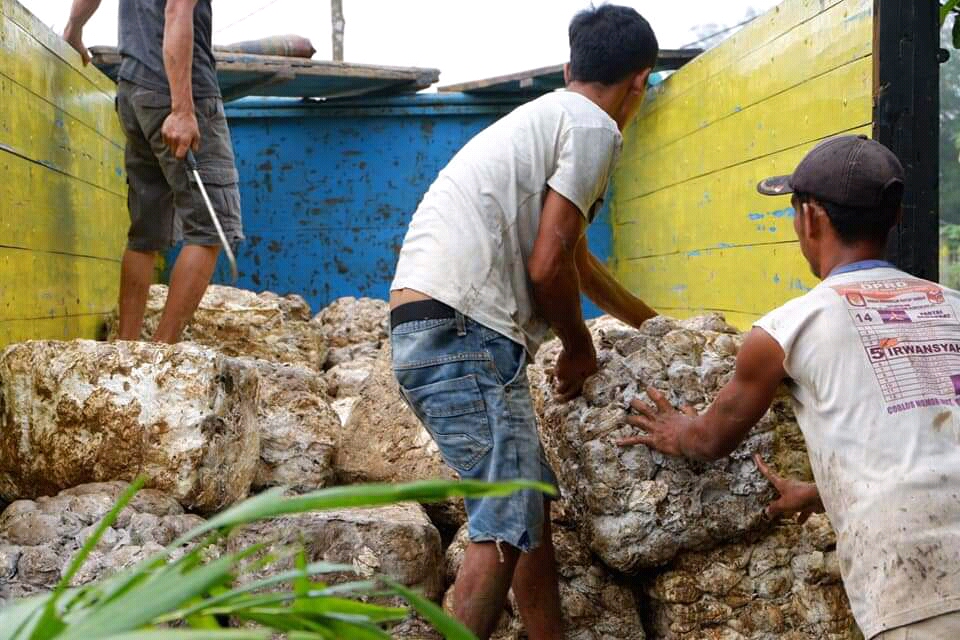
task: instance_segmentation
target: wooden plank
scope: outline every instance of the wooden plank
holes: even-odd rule
[[[5,151],[33,161],[56,171],[118,194],[125,194],[125,177],[122,145],[104,136],[8,78],[0,77],[0,153]],[[103,104],[90,108],[103,110]]]
[[[544,78],[555,83],[559,80],[559,86],[563,87],[563,70],[564,64],[557,64],[483,79],[442,86],[436,89],[440,92],[460,93],[465,92],[502,91],[520,89],[524,88],[525,83],[531,84],[534,80]]]
[[[938,12],[939,4],[928,0],[924,2],[899,2],[895,0],[877,0],[876,43],[876,101],[874,138],[892,149],[900,159],[907,173],[902,221],[891,238],[890,256],[901,268],[917,276],[936,281],[939,274],[939,203],[938,198],[939,156],[936,150],[939,143],[939,74],[938,53],[940,46]]]
[[[52,31],[20,3],[15,0],[0,0],[0,8],[7,19],[0,21],[5,29],[10,28],[10,24],[17,25],[39,43],[46,51],[49,57],[56,60],[56,74],[63,74],[68,68],[73,73],[79,73],[94,88],[110,98],[115,92],[114,83],[92,65],[84,66],[78,53],[58,34]],[[30,53],[30,58],[33,62],[28,71],[33,74],[41,63],[39,58]],[[19,54],[21,61],[28,52],[13,49],[0,55]],[[15,46],[17,42],[8,42],[0,47]],[[90,88],[84,88],[79,95],[84,95],[90,92]],[[1,67],[5,69],[9,68],[5,58]],[[64,22],[70,16],[64,14]]]
[[[253,79],[235,84],[227,89],[221,89],[224,102],[228,102],[237,98],[250,95],[257,95],[257,91],[262,91],[269,87],[288,82],[294,80],[296,76],[292,72],[287,71],[283,72],[278,72],[265,77],[258,75]]]
[[[535,89],[545,92],[565,86],[563,74],[564,63],[483,79],[442,86],[436,89],[440,92],[459,93],[457,92],[486,94],[515,93]],[[684,49],[680,50],[660,50],[654,71],[677,70],[702,53],[702,49]]]
[[[868,57],[842,67],[730,116],[699,131],[697,135],[667,144],[641,159],[628,152],[621,161],[614,177],[614,189],[618,200],[628,200],[739,164],[763,157],[819,139],[833,132],[850,130],[872,122],[872,59]],[[678,118],[697,118],[696,113],[678,108],[672,115]],[[657,130],[653,129],[645,135],[658,136]]]
[[[109,314],[95,314],[24,320],[0,320],[0,348],[16,343],[31,340],[72,340],[77,338],[96,339],[102,336]]]
[[[730,311],[751,316],[760,316],[779,306],[788,300],[804,293],[817,284],[796,242],[706,250],[698,255],[677,254],[617,262],[615,269],[618,280],[656,309],[666,308],[697,313],[708,309]]]
[[[0,172],[5,178],[0,184],[0,245],[40,251],[82,255],[116,260],[124,248],[129,219],[125,196],[90,185],[9,153],[0,153]]]
[[[99,72],[91,68],[80,69],[66,62],[54,53],[33,34],[9,19],[3,19],[0,23],[0,77],[4,76],[110,140],[122,143],[123,133],[114,111],[115,86]],[[108,90],[92,79],[92,74],[109,85]]]
[[[658,148],[698,133],[706,127],[817,77],[872,54],[872,14],[873,0],[845,0],[723,68],[714,67],[715,73],[703,82],[693,83],[684,68],[655,89],[654,97],[646,103],[633,126],[627,132],[631,156],[642,158]],[[676,118],[678,112],[690,115]],[[778,69],[771,73],[763,69]]]
[[[81,68],[78,54],[14,0],[0,0],[0,170],[5,178],[0,186],[0,344],[35,337],[94,337],[101,317],[115,306],[119,272],[119,259],[126,227],[122,134],[113,109],[113,84],[94,68]]]
[[[52,318],[109,312],[115,304],[118,288],[119,261],[89,258],[0,247],[0,320],[24,320],[40,318]]]
[[[684,91],[684,86],[696,86],[706,84],[710,78],[715,78],[715,85],[728,81],[723,72],[734,63],[796,28],[800,25],[839,4],[845,0],[785,0],[732,35],[719,45],[705,54],[694,59],[672,78],[665,88],[669,93],[663,95],[665,104]]]
[[[687,181],[667,189],[663,189],[629,201],[614,198],[612,217],[615,222],[615,255],[632,258],[678,253],[698,252],[712,248],[785,242],[796,239],[792,223],[793,215],[788,196],[777,198],[760,195],[756,190],[757,183],[766,177],[791,173],[802,158],[819,141],[811,141],[799,146]],[[855,129],[847,133],[870,135],[870,126]]]
[[[259,55],[217,51],[215,55],[219,82],[224,91],[236,85],[253,82],[256,76],[272,76],[276,74],[293,74],[293,80],[270,85],[269,95],[295,97],[328,97],[334,95],[357,95],[387,91],[400,92],[415,91],[429,87],[439,79],[439,70],[426,68],[383,66],[277,56]],[[91,51],[95,65],[115,79],[120,62],[120,57],[115,47],[92,47]]]

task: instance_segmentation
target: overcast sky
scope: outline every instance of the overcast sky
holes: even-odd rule
[[[591,3],[587,0],[343,0],[346,21],[345,54],[346,61],[387,65],[428,67],[441,69],[441,84],[467,81],[560,63],[567,60],[566,26],[575,12]],[[214,2],[214,42],[221,44],[267,36],[293,33],[310,38],[318,52],[315,59],[331,58],[329,3],[325,0],[219,0]],[[777,4],[777,0],[639,0],[617,0],[635,7],[650,21],[663,48],[677,48],[699,39],[695,27],[706,25],[732,25],[741,21],[750,7],[763,12]],[[84,32],[86,45],[116,45],[118,0],[104,0]],[[55,31],[62,32],[72,0],[19,0]]]

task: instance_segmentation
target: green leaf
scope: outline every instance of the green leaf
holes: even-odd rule
[[[51,638],[55,638],[66,626],[58,614],[54,602],[56,594],[54,594],[40,613],[29,636],[33,640],[45,640]]]
[[[329,597],[315,597],[306,599],[298,599],[294,604],[294,610],[300,613],[307,613],[316,615],[353,616],[358,616],[370,622],[377,623],[403,620],[408,614],[407,608],[397,607],[389,607],[371,604],[343,598]]]
[[[338,638],[331,629],[327,631],[318,632],[296,631],[290,632],[287,636],[287,640],[335,640]]]
[[[288,632],[295,631],[318,631],[322,629],[318,624],[308,618],[291,613],[288,609],[280,608],[238,612],[237,617],[242,620],[251,620],[276,631]]]
[[[391,640],[391,636],[385,631],[377,627],[370,624],[355,623],[343,620],[332,618],[328,618],[324,620],[325,626],[334,632],[336,638],[348,638],[351,640]]]
[[[165,629],[161,630],[144,630],[107,636],[95,636],[100,640],[269,640],[272,634],[268,631],[240,630],[172,630]]]
[[[53,607],[102,537],[107,529],[115,522],[120,513],[145,484],[147,479],[143,476],[138,476],[120,496],[111,511],[102,519],[93,533],[88,538],[83,546],[73,559],[53,591],[53,596],[48,606]]]
[[[348,595],[371,595],[377,589],[377,582],[370,580],[342,583],[335,585],[326,586],[319,590],[310,590],[309,595],[313,597],[321,596]]]
[[[184,617],[185,622],[191,629],[204,630],[213,630],[222,629],[222,627],[214,615],[197,614],[193,616]]]
[[[477,640],[476,636],[459,622],[446,614],[438,605],[410,589],[389,578],[383,578],[384,582],[410,603],[424,619],[425,619],[448,640]]]
[[[297,554],[295,560],[295,566],[297,574],[294,580],[294,593],[298,596],[305,596],[308,592],[311,586],[311,582],[305,571],[307,564],[306,552],[301,548]]]
[[[548,484],[529,481],[518,481],[495,483],[468,480],[454,481],[429,480],[404,484],[371,484],[333,487],[297,496],[282,496],[283,489],[267,491],[244,501],[219,514],[175,541],[172,546],[180,546],[208,532],[220,529],[228,529],[262,519],[305,512],[353,507],[370,507],[403,502],[415,502],[426,503],[437,502],[453,497],[504,497],[519,490],[530,489],[541,491],[549,495],[555,495],[555,489]]]
[[[0,610],[0,639],[7,640],[29,637],[38,623],[43,610],[52,596],[50,593],[45,595],[26,598],[15,602]]]
[[[942,28],[950,12],[954,10],[960,2],[960,0],[948,0],[945,2],[941,3],[940,10],[940,24]]]
[[[354,572],[355,568],[349,565],[319,562],[310,564],[302,570],[290,570],[252,582],[241,587],[234,588],[212,597],[203,600],[184,609],[174,611],[159,620],[167,622],[196,614],[215,607],[222,607],[229,608],[234,601],[239,599],[243,596],[280,584],[292,581],[305,573],[310,576],[337,573]],[[273,598],[279,597],[279,601],[294,599],[294,594],[288,593],[269,595]],[[369,582],[350,584],[370,584]],[[224,613],[219,609],[216,613]]]
[[[199,596],[205,595],[212,587],[232,579],[231,570],[240,556],[235,554],[222,557],[208,564],[183,573],[179,564],[169,565],[165,570],[158,573],[102,606],[98,606],[69,627],[57,640],[86,640],[137,629],[151,622],[157,617]]]
[[[77,573],[96,546],[106,531],[116,520],[120,513],[145,484],[146,479],[141,476],[134,480],[120,496],[110,511],[101,520],[94,531],[87,539],[85,543],[73,559],[52,592],[51,597],[46,601],[44,609],[29,636],[33,640],[44,640],[58,636],[66,627],[57,610],[57,603],[67,590],[70,582]]]

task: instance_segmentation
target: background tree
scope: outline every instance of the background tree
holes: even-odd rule
[[[334,61],[344,61],[344,43],[345,19],[343,9],[343,0],[331,0],[331,15],[333,58]]]

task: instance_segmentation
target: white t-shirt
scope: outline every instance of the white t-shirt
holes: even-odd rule
[[[960,609],[960,341],[960,294],[890,267],[859,270],[829,277],[809,293],[782,306],[756,323],[782,345],[798,422],[804,434],[816,481],[827,513],[838,535],[838,553],[843,579],[856,618],[867,639],[890,629]]]
[[[534,355],[550,327],[536,314],[527,266],[538,231],[547,186],[573,202],[588,221],[604,194],[623,141],[616,122],[591,100],[575,92],[562,91],[549,94],[519,107],[486,129],[466,144],[440,173],[415,212],[401,250],[392,290],[407,288],[422,292],[526,347]]]

